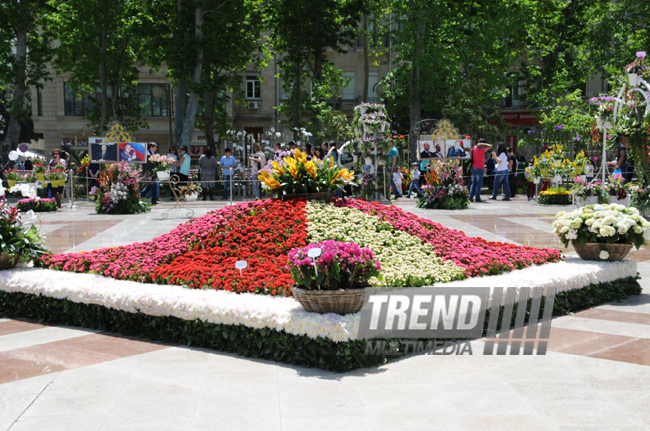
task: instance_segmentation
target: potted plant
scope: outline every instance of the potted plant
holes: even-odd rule
[[[571,243],[582,260],[609,261],[615,261],[622,260],[634,245],[638,249],[643,245],[647,245],[644,234],[650,225],[639,213],[636,208],[626,208],[621,205],[590,205],[568,213],[563,211],[558,213],[553,224],[554,232],[566,247]]]
[[[28,262],[41,256],[48,252],[42,245],[42,239],[39,234],[37,229],[33,224],[28,228],[21,220],[21,213],[18,209],[10,207],[6,202],[2,201],[0,204],[0,235],[1,239],[0,252],[0,270],[13,268],[19,262]],[[35,217],[32,211],[27,213],[29,218]]]
[[[202,191],[202,187],[200,185],[193,183],[184,186],[178,187],[182,197],[186,200],[197,200],[199,195]]]
[[[575,197],[575,200],[578,207],[589,205],[594,205],[598,204],[599,196],[602,192],[601,182],[598,180],[592,183],[589,183],[580,177],[576,177],[574,181],[574,186],[572,190]]]
[[[379,263],[375,261],[373,252],[368,248],[362,248],[356,244],[329,240],[300,248],[292,249],[288,254],[289,261],[288,266],[295,284],[292,289],[293,295],[307,311],[319,313],[334,313],[343,315],[357,312],[363,307],[365,295],[371,292],[370,279],[374,277],[381,279],[380,271],[381,267]],[[320,249],[320,256],[309,258],[311,249]]]
[[[645,217],[650,216],[650,190],[646,187],[638,185],[630,186],[631,192],[631,206],[638,209],[641,214]]]
[[[646,54],[643,50],[636,53],[636,57],[633,63],[627,65],[624,69],[628,76],[628,82],[631,87],[637,87],[639,84],[639,78],[643,76],[648,70],[648,66],[646,66],[645,61]]]
[[[170,168],[169,163],[174,159],[168,158],[164,155],[156,154],[148,156],[148,160],[156,164],[153,169],[157,176],[160,181],[165,181],[169,180],[170,176]]]
[[[602,96],[598,97],[590,98],[590,102],[596,107],[596,120],[598,129],[611,129],[614,119],[615,102],[615,98],[611,96]]]
[[[315,159],[308,161],[305,154],[296,149],[294,153],[279,160],[272,160],[260,172],[258,177],[261,182],[275,194],[277,198],[284,200],[296,198],[327,199],[332,190],[342,189],[349,184],[353,184],[354,174],[344,168],[340,168],[336,162],[330,159],[323,160]]]
[[[9,188],[14,187],[16,183],[19,179],[19,175],[16,171],[12,169],[4,170],[4,174],[7,179]]]
[[[619,204],[628,207],[630,206],[630,202],[629,187],[625,182],[621,175],[613,175],[615,176],[609,177],[609,181],[605,185],[605,189],[608,193],[608,204]]]
[[[45,161],[41,159],[34,159],[32,162],[33,170],[36,175],[36,176],[40,181],[44,181],[44,176],[47,169],[47,167]]]
[[[585,151],[582,151],[575,156],[573,164],[575,172],[578,175],[582,175],[585,169],[585,167],[587,163],[587,158],[584,152]]]

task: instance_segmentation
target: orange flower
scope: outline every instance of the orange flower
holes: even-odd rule
[[[316,178],[317,171],[317,167],[315,165],[312,161],[307,161],[305,164],[305,168],[306,168],[309,174],[312,178]]]

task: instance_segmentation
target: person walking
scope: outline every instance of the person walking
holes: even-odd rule
[[[142,171],[143,169],[142,179],[149,182],[140,194],[142,198],[151,196],[151,205],[156,205],[160,203],[159,198],[159,181],[155,172],[154,169],[157,164],[149,160],[149,157],[157,153],[158,147],[156,143],[152,142],[148,144],[147,152],[149,156],[143,166]]]
[[[510,197],[516,197],[516,193],[517,187],[516,182],[518,166],[518,160],[515,154],[513,152],[511,147],[507,148],[508,162],[509,180],[509,184],[511,191]]]
[[[419,183],[420,181],[421,173],[418,167],[418,163],[413,161],[412,166],[412,170],[411,183],[406,197],[410,199],[413,189],[415,188],[417,192],[419,197],[423,197],[423,193]]]
[[[203,193],[203,201],[207,201],[207,196],[209,195],[210,200],[214,200],[213,194],[216,183],[216,175],[218,164],[218,162],[212,153],[212,148],[207,147],[204,154],[200,158],[198,164],[199,164],[201,185]]]
[[[492,145],[488,143],[484,138],[480,138],[476,146],[471,149],[470,158],[471,156],[471,165],[470,170],[471,174],[470,201],[473,202],[481,202],[481,192],[484,176],[485,156],[485,152],[491,149]]]
[[[400,191],[395,195],[395,199],[402,197],[402,193],[401,195],[402,188],[403,176],[399,167],[395,167],[395,171],[392,175],[392,182],[395,186],[395,190]]]
[[[502,184],[503,184],[505,192],[505,197],[502,201],[510,201],[510,189],[508,179],[508,160],[506,152],[506,147],[504,143],[498,143],[497,151],[492,153],[492,158],[494,159],[496,166],[496,178],[495,176],[493,195],[488,199],[496,200],[498,192]]]
[[[387,139],[391,142],[392,148],[388,152],[388,164],[390,167],[390,171],[391,175],[390,180],[390,185],[392,189],[395,194],[396,199],[402,197],[401,189],[398,188],[394,180],[395,176],[394,173],[396,173],[398,168],[397,167],[397,161],[398,151],[395,145],[394,139]]]
[[[623,181],[625,182],[629,181],[628,174],[628,159],[627,155],[626,146],[628,142],[628,138],[626,137],[620,139],[620,144],[617,148],[616,153],[616,165],[614,175],[619,174],[623,177]]]
[[[231,174],[233,174],[232,170],[236,167],[237,163],[235,158],[231,155],[232,153],[231,148],[225,148],[225,155],[221,159],[219,163],[221,167],[224,181],[224,190],[223,199],[228,201],[230,193]]]
[[[261,183],[258,178],[259,173],[266,164],[266,158],[265,154],[262,150],[262,147],[260,143],[255,143],[253,147],[254,154],[248,159],[251,161],[251,172],[253,188],[253,192],[254,196],[257,200],[261,199]]]

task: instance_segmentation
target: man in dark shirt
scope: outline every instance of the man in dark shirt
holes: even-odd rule
[[[507,148],[508,164],[509,176],[508,180],[510,185],[511,197],[514,198],[516,190],[517,164],[518,164],[517,157],[513,153],[511,148]]]
[[[429,159],[434,157],[434,155],[430,150],[430,145],[429,143],[425,143],[423,144],[424,150],[421,152],[420,157],[422,160]]]
[[[31,171],[32,169],[33,171],[33,166],[32,162],[31,157],[28,157],[25,163],[25,170]]]

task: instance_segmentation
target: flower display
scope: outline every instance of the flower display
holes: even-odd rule
[[[100,186],[95,194],[98,196],[96,208],[96,213],[125,214],[135,214],[143,212],[150,211],[150,207],[139,200],[139,172],[125,162],[116,164],[113,164],[101,172],[99,179]]]
[[[283,158],[283,165],[273,160],[271,171],[265,169],[261,170],[258,177],[261,182],[280,198],[286,199],[288,195],[324,192],[331,190],[340,189],[349,184],[355,179],[353,173],[344,168],[340,168],[332,159],[326,160],[313,159],[307,161],[307,156],[297,149],[292,155]]]
[[[615,105],[616,99],[611,96],[600,96],[591,98],[590,101],[596,108],[596,117],[604,123],[606,121],[613,121],[614,115]]]
[[[28,198],[19,200],[16,204],[16,208],[23,212],[26,212],[31,210],[37,212],[42,212],[57,211],[58,207],[54,198],[46,198],[42,199],[37,197],[33,198]]]
[[[311,201],[307,206],[308,229],[309,243],[316,243],[329,240],[354,243],[372,250],[375,258],[381,265],[382,280],[376,277],[370,278],[369,285],[376,287],[413,287],[429,285],[438,282],[447,282],[452,280],[465,278],[464,269],[451,262],[445,262],[434,253],[433,247],[412,234],[397,230],[389,223],[383,222],[378,218],[353,208],[340,207]]]
[[[229,206],[194,219],[151,241],[86,252],[43,256],[42,266],[58,270],[99,274],[107,277],[151,283],[180,285],[191,288],[282,296],[290,295],[293,282],[287,263],[290,250],[325,241],[352,243],[372,251],[374,260],[380,264],[382,277],[371,276],[368,285],[382,288],[399,287],[413,287],[449,282],[475,276],[492,275],[560,260],[559,250],[537,249],[474,238],[396,208],[349,199],[336,201],[335,205],[319,202],[267,200]],[[249,266],[240,273],[235,267],[235,261],[246,260]]]
[[[172,158],[157,153],[148,156],[148,161],[156,164],[153,169],[154,172],[169,172],[170,168],[169,163],[176,161]]]
[[[570,212],[559,212],[556,216],[556,220],[553,224],[553,233],[559,236],[562,242],[566,247],[570,244],[583,245],[587,243],[634,244],[637,249],[647,244],[643,233],[650,227],[650,223],[640,216],[637,208],[627,208],[621,205],[612,204],[610,205],[589,205]]]
[[[422,187],[423,197],[418,201],[417,206],[421,208],[462,209],[467,209],[469,202],[469,191],[465,185],[460,166],[453,162],[437,161],[432,162],[431,173],[427,178],[429,184]]]
[[[7,254],[14,258],[14,262],[27,262],[42,256],[47,252],[42,243],[42,239],[37,229],[33,224],[28,227],[28,223],[33,223],[31,219],[37,218],[31,210],[23,214],[27,217],[22,217],[23,213],[18,209],[10,206],[4,201],[0,201],[0,253]]]
[[[417,237],[427,244],[431,245],[435,254],[445,261],[450,261],[465,269],[465,275],[469,277],[498,274],[535,265],[559,261],[561,255],[560,251],[553,249],[526,247],[505,243],[488,241],[479,237],[468,237],[462,232],[447,228],[430,220],[421,218],[414,214],[406,212],[394,206],[387,207],[378,203],[369,203],[357,200],[347,199],[336,201],[335,206],[359,209],[366,214],[376,216],[382,221],[387,223],[396,230],[409,233]]]
[[[289,260],[288,267],[294,280],[298,287],[311,290],[331,290],[364,288],[369,286],[369,278],[378,277],[381,265],[375,261],[373,252],[368,248],[362,248],[356,244],[329,240],[290,250],[288,256]],[[309,250],[319,248],[322,254],[313,260],[308,256]]]
[[[539,204],[548,205],[570,205],[572,202],[572,196],[571,192],[562,187],[555,188],[550,188],[546,190],[539,193],[538,202]]]

